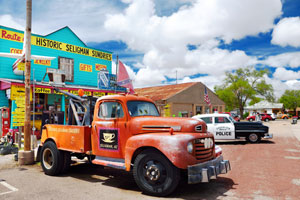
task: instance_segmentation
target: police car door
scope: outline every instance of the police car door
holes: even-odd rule
[[[215,139],[218,140],[235,139],[235,128],[233,123],[225,116],[217,116],[215,117],[214,118],[214,131]]]

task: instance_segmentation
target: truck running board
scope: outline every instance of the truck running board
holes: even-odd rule
[[[125,165],[125,161],[124,159],[110,158],[98,156],[96,156],[96,158],[91,162],[94,164],[105,166],[118,169],[121,169],[125,170],[126,169]]]

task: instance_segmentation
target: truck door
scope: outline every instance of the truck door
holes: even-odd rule
[[[121,103],[117,101],[104,101],[99,104],[98,110],[98,114],[97,119],[93,121],[93,125],[92,148],[93,154],[100,156],[114,158],[124,158],[123,151],[125,147],[126,137],[127,137],[126,133],[126,115],[124,114],[124,110]]]
[[[214,117],[214,129],[215,139],[221,140],[234,139],[235,139],[235,131],[234,124],[225,116],[218,116]]]

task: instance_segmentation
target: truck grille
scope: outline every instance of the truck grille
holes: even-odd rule
[[[200,142],[203,139],[196,139],[194,142],[194,155],[198,161],[204,162],[209,160],[213,159],[213,155],[214,143],[211,148],[205,148],[205,144]]]

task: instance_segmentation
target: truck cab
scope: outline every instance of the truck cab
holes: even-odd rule
[[[65,172],[70,165],[71,156],[75,156],[88,157],[90,161],[94,164],[120,169],[133,172],[134,179],[141,190],[147,194],[158,196],[165,196],[174,191],[179,183],[181,174],[187,174],[188,183],[192,184],[202,182],[208,182],[212,179],[216,179],[219,173],[227,173],[230,169],[230,164],[228,160],[223,160],[222,152],[220,148],[216,148],[214,140],[213,134],[207,132],[205,123],[195,119],[187,118],[170,118],[160,117],[158,110],[153,101],[147,98],[134,95],[127,95],[115,95],[105,96],[98,99],[95,105],[93,119],[90,125],[45,125],[43,131],[40,157],[42,168],[47,175],[57,175]]]

